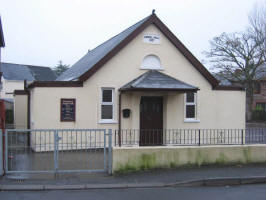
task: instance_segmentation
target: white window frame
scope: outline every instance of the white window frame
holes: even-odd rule
[[[114,113],[115,115],[115,88],[109,87],[103,87],[101,88],[100,105],[100,119],[99,123],[118,123],[115,120]],[[102,119],[102,105],[112,105],[112,119]],[[103,102],[103,91],[105,90],[111,90],[112,92],[112,102]]]
[[[187,102],[187,95],[185,92],[184,97],[184,122],[191,123],[197,123],[201,121],[198,119],[197,118],[198,111],[197,104],[197,99],[198,101],[197,97],[198,97],[197,93],[194,93],[194,102]],[[186,118],[186,109],[188,105],[194,105],[195,107],[195,117],[193,118]]]

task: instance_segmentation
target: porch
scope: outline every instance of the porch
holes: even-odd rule
[[[119,89],[119,105],[118,128],[119,142],[123,136],[121,135],[122,129],[136,129],[140,130],[137,137],[139,138],[138,143],[133,145],[147,146],[162,145],[165,143],[164,129],[175,128],[178,126],[174,125],[173,120],[177,120],[177,118],[184,118],[184,114],[191,119],[196,119],[196,99],[195,94],[199,89],[199,88],[183,82],[160,72],[155,70],[150,70],[125,85]],[[188,106],[184,111],[184,101],[187,101]],[[186,93],[186,100],[184,100],[184,93]]]

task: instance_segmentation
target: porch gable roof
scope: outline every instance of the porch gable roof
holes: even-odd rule
[[[169,76],[160,72],[156,70],[150,70],[133,80],[128,83],[119,89],[121,91],[130,91],[147,90],[151,90],[170,91],[179,91],[184,92],[188,91],[195,92],[200,89],[199,88],[186,83]]]

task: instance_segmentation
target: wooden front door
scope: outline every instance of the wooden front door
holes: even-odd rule
[[[147,146],[162,145],[163,141],[163,98],[161,97],[141,97],[140,108],[140,145],[143,146]]]

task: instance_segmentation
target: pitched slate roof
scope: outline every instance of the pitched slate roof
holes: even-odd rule
[[[137,78],[131,81],[122,87],[121,86],[120,91],[133,90],[166,90],[185,91],[195,91],[200,90],[196,87],[181,81],[162,73],[155,70],[151,70],[146,72]]]
[[[1,18],[0,16],[0,47],[4,47],[5,45],[3,32]]]
[[[117,35],[108,40],[94,49],[90,51],[69,69],[57,78],[56,80],[63,81],[77,80],[79,77],[89,70],[99,61],[113,49],[122,41],[127,37],[142,24],[149,18],[147,17]]]
[[[224,77],[219,74],[214,74],[215,78],[220,81],[219,85],[228,86],[233,84],[228,80],[224,78]]]
[[[131,41],[140,33],[147,27],[152,24],[156,26],[172,43],[186,58],[205,78],[212,86],[214,88],[218,86],[219,82],[197,59],[165,25],[154,13],[153,14],[145,18],[109,40],[89,52],[68,70],[56,79],[59,81],[70,81],[74,80],[85,81],[91,76],[124,47]]]
[[[38,81],[52,81],[56,79],[56,76],[52,69],[48,67],[35,66],[27,65],[16,64],[10,63],[1,63],[1,72],[3,72],[3,75],[4,79],[9,80],[19,80]]]
[[[256,75],[256,79],[261,80],[266,80],[266,63],[260,67],[257,74]]]

